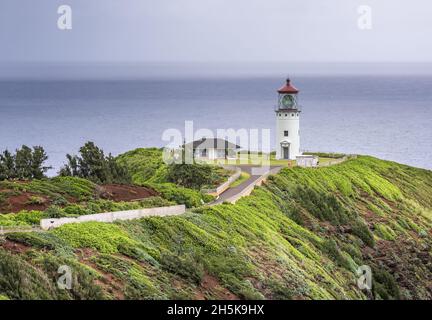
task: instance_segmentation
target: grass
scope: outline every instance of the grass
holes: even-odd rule
[[[275,154],[268,155],[264,155],[252,153],[248,155],[241,155],[236,159],[219,159],[211,160],[207,159],[199,160],[208,164],[217,165],[225,165],[229,166],[236,165],[247,165],[254,166],[261,165],[278,166],[282,166],[286,167],[295,165],[295,161],[289,160],[280,159],[280,160],[275,159]]]
[[[232,183],[231,183],[229,187],[232,188],[239,186],[241,184],[246,181],[250,178],[250,174],[246,172],[242,171],[239,178]]]
[[[109,299],[121,297],[132,299],[193,299],[199,296],[214,299],[226,299],[226,293],[245,299],[367,299],[367,294],[356,287],[357,276],[355,272],[359,265],[368,265],[373,269],[374,293],[375,299],[429,299],[430,254],[432,221],[429,216],[431,208],[432,172],[369,157],[359,157],[334,166],[314,169],[298,168],[284,168],[279,174],[270,176],[265,185],[256,188],[250,196],[242,198],[236,203],[197,208],[181,216],[153,217],[138,220],[117,222],[113,224],[89,223],[66,225],[46,233],[16,233],[5,236],[8,241],[27,244],[27,252],[12,254],[0,244],[0,294],[13,299],[39,298],[48,299]],[[57,269],[60,264],[72,265],[77,275],[73,292],[57,290],[54,281]],[[202,281],[211,276],[216,287],[206,288]],[[396,258],[398,267],[396,278],[393,263]]]
[[[52,233],[68,244],[73,247],[91,248],[97,250],[102,253],[114,253],[118,252],[120,246],[133,246],[137,243],[128,237],[128,234],[118,226],[114,224],[92,222],[88,222],[83,226],[79,224],[70,224],[64,225],[54,230]]]
[[[23,192],[30,192],[46,196],[52,199],[55,199],[61,197],[68,196],[76,198],[80,200],[86,200],[92,198],[97,185],[85,179],[73,177],[55,177],[55,178],[39,180],[32,180],[25,183],[17,181],[0,181],[0,189],[12,190],[18,193]]]
[[[49,218],[72,217],[83,215],[87,215],[106,212],[122,211],[139,209],[174,205],[175,203],[159,197],[150,197],[139,201],[127,202],[116,202],[108,200],[94,200],[79,204],[70,204],[64,207],[52,206],[44,211],[33,210],[31,211],[21,211],[17,213],[5,214],[0,214],[0,226],[10,227],[17,226],[26,226],[39,225],[41,219]]]
[[[163,197],[170,201],[173,201],[179,204],[185,204],[188,208],[197,207],[213,200],[213,197],[205,194],[200,191],[182,187],[168,181],[168,166],[164,163],[163,158],[162,150],[154,148],[140,148],[125,153],[117,157],[117,161],[128,169],[132,176],[133,183],[138,185],[151,187],[161,193]],[[227,179],[228,171],[219,167],[214,167],[212,173],[216,178],[215,181],[219,183]]]
[[[315,152],[304,152],[305,155],[315,155],[323,158],[336,159],[340,159],[347,155],[341,153],[337,153]]]
[[[3,199],[3,205],[6,198],[10,196],[18,196],[25,193],[31,193],[27,204],[32,205],[39,205],[48,202],[48,201],[56,205],[65,205],[69,203],[69,201],[73,202],[77,201],[81,202],[91,200],[97,197],[97,185],[85,179],[70,177],[54,177],[56,178],[38,180],[24,181],[0,181],[0,205],[2,205],[1,199]],[[6,206],[3,210],[3,212],[8,213]]]
[[[325,165],[330,163],[335,160],[335,158],[321,157],[319,157],[319,164],[321,165]]]

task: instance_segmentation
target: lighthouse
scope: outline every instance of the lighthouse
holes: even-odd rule
[[[292,85],[291,80],[287,78],[285,86],[284,86],[278,90],[278,104],[275,110],[276,118],[276,159],[280,159],[295,160],[297,156],[301,155],[300,150],[300,132],[299,128],[300,114],[301,112],[297,97],[299,90]]]

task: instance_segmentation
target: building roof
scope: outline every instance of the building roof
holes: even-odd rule
[[[286,81],[286,85],[279,89],[278,92],[279,93],[291,93],[296,94],[300,91],[297,88],[292,85],[290,80],[289,77]]]
[[[209,148],[218,149],[239,149],[242,147],[238,145],[230,142],[224,139],[216,138],[203,138],[199,140],[198,140],[185,144],[185,146],[189,146],[192,145],[194,150],[195,149],[211,149]]]

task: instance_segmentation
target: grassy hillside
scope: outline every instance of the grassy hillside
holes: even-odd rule
[[[75,177],[57,177],[24,181],[0,181],[0,226],[5,227],[25,226],[38,225],[41,218],[51,218],[68,217],[112,211],[130,210],[134,209],[170,205],[174,203],[160,197],[158,193],[153,189],[136,186],[111,184],[107,185],[98,185],[88,180]]]
[[[198,190],[184,187],[170,182],[169,177],[169,167],[164,163],[161,149],[153,148],[139,148],[125,153],[117,157],[118,163],[126,167],[131,175],[133,183],[138,185],[151,187],[156,190],[165,198],[180,204],[185,204],[188,208],[197,207],[214,199],[212,196],[206,195]],[[222,182],[227,179],[230,173],[220,167],[214,166],[209,167],[211,173],[210,175],[215,177],[214,181],[214,185],[206,186],[210,188],[218,186]]]
[[[378,299],[407,298],[432,299],[432,233],[432,172],[369,157],[359,157],[336,166],[317,169],[287,168],[269,179],[266,185],[255,190],[251,196],[243,198],[236,205],[224,204],[212,207],[203,207],[181,216],[148,218],[134,221],[111,224],[93,223],[65,225],[48,233],[21,233],[9,234],[0,246],[0,297],[13,299],[92,299],[96,298],[117,299],[131,298],[146,299],[199,298],[292,299],[366,299],[367,295],[357,288],[355,271],[359,265],[370,265],[374,274],[373,295]],[[72,290],[59,290],[55,284],[58,266],[67,264],[74,270]]]

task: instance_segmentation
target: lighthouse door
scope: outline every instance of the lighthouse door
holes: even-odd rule
[[[283,159],[289,159],[289,147],[283,147]]]

